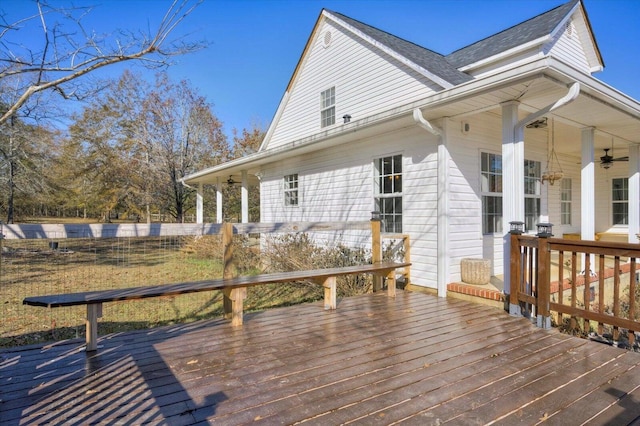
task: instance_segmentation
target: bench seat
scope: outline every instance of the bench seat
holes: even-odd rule
[[[209,280],[145,286],[74,293],[26,297],[22,303],[26,305],[54,308],[69,306],[87,305],[86,335],[87,351],[97,350],[97,319],[102,316],[102,303],[184,294],[215,290],[222,290],[224,294],[225,317],[231,319],[232,326],[241,326],[243,319],[243,301],[246,297],[246,291],[248,287],[265,284],[300,281],[312,281],[325,287],[324,298],[324,309],[336,309],[336,277],[340,276],[366,273],[388,278],[388,296],[395,296],[395,269],[409,267],[411,263],[393,262],[380,262],[380,263],[331,268],[273,273]]]

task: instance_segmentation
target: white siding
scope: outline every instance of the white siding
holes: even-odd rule
[[[265,148],[270,149],[342,125],[342,115],[348,114],[352,116],[352,122],[425,97],[434,92],[435,85],[423,76],[405,66],[391,57],[329,21],[323,20],[298,71],[290,91],[290,95],[279,119],[274,125],[273,134]],[[320,127],[320,92],[334,86],[336,98],[336,124],[324,128]],[[326,31],[332,31],[330,47],[324,47],[323,40]]]
[[[403,233],[410,235],[411,243],[412,276],[415,284],[435,288],[437,280],[437,195],[436,162],[437,140],[416,126],[317,152],[288,161],[273,164],[263,170],[264,175],[261,182],[262,206],[262,222],[287,221],[366,220],[370,218],[374,205],[374,159],[397,154],[403,155]],[[297,172],[299,177],[300,203],[299,207],[285,207],[283,203],[282,186],[283,175]]]
[[[550,55],[560,60],[585,73],[590,74],[590,67],[578,32],[573,22],[568,22],[564,30],[559,32],[555,38],[546,46],[544,50],[548,50]]]

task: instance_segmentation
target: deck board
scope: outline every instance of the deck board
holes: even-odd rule
[[[498,309],[457,300],[399,291],[396,299],[379,294],[340,299],[337,311],[323,311],[321,302],[246,314],[244,327],[230,327],[226,321],[213,320],[99,337],[100,351],[86,354],[79,340],[0,351],[0,424],[120,423],[188,425],[197,424],[291,424],[303,421],[313,425],[342,424],[438,424],[447,420],[454,424],[536,424],[543,420],[552,424],[629,424],[640,420],[640,355],[533,326],[525,319],[511,317]]]

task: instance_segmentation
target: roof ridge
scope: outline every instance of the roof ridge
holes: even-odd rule
[[[496,33],[474,42],[461,48],[457,49],[444,57],[455,66],[460,67],[472,63],[480,59],[486,58],[521,44],[525,41],[531,41],[541,36],[550,34],[553,29],[567,14],[571,10],[583,0],[571,0]],[[525,28],[528,30],[522,32],[524,35],[519,34],[512,37],[517,30]],[[466,54],[466,52],[471,52],[471,54]]]
[[[402,38],[383,30],[349,17],[343,14],[326,9],[325,11],[361,32],[415,64],[421,67],[436,76],[453,85],[457,85],[472,79],[471,76],[459,70],[449,62],[447,61],[445,56],[439,53]]]
[[[376,27],[345,15],[339,12],[336,12],[325,8],[326,11],[332,13],[330,14],[336,15],[346,20],[356,22],[362,25],[385,34],[394,38],[402,41],[406,43],[411,44],[421,49],[426,50],[432,53],[440,56],[444,58],[446,56],[442,54],[433,50],[420,45],[412,41],[403,38],[389,32]]]

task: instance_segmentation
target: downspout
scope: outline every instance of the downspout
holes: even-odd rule
[[[434,126],[423,117],[422,112],[418,107],[413,110],[413,118],[419,126],[434,136],[438,137],[437,160],[437,255],[437,291],[439,297],[446,297],[447,293],[447,286],[450,274],[449,267],[449,238],[448,234],[449,230],[448,191],[449,172],[448,168],[449,160],[449,153],[446,144],[446,120],[444,130]]]
[[[532,113],[523,119],[518,122],[515,129],[516,135],[518,131],[523,129],[525,125],[543,116],[544,115],[564,106],[572,102],[577,98],[580,93],[580,85],[577,81],[571,85],[571,86],[567,94],[554,103],[547,106],[536,112]]]

